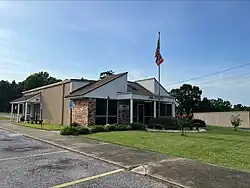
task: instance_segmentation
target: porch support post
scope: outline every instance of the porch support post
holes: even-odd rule
[[[30,105],[30,117],[34,118],[32,117],[34,117],[33,113],[34,105],[32,102]]]
[[[133,123],[133,100],[131,97],[130,102],[130,123]]]
[[[28,103],[26,101],[25,106],[25,121],[27,121],[27,115]]]
[[[173,101],[172,106],[172,116],[175,117],[175,103]]]
[[[13,103],[11,103],[11,116],[10,121],[12,121],[13,117]]]
[[[156,118],[156,101],[152,102],[154,103],[153,108],[153,117]]]
[[[19,117],[20,107],[20,103],[18,103],[17,114],[17,122],[19,122]]]
[[[25,103],[22,103],[22,116],[26,115],[25,114]]]

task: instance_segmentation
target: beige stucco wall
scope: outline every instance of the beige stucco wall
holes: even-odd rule
[[[250,112],[246,111],[235,111],[231,112],[214,112],[198,113],[194,113],[194,118],[205,120],[206,124],[211,125],[229,126],[231,126],[230,120],[232,116],[232,115],[236,115],[240,114],[240,116],[243,121],[242,120],[242,124],[240,127],[250,128]]]
[[[44,122],[55,124],[61,124],[68,125],[69,121],[69,114],[68,101],[70,100],[63,98],[70,93],[70,82],[66,83],[58,84],[56,85],[51,87],[43,88],[35,92],[41,92],[41,100],[43,108],[43,118]],[[27,95],[28,94],[35,93],[33,92],[24,93]]]
[[[63,125],[69,125],[70,120],[69,117],[70,119],[69,114],[70,114],[69,107],[69,100],[68,98],[64,98],[64,102],[63,113]],[[68,83],[64,85],[64,97],[70,93],[70,88],[71,90],[70,83]]]
[[[45,122],[57,124],[61,124],[62,105],[63,89],[62,91],[63,84],[57,86],[48,88],[42,90],[42,94],[43,112],[43,119]]]

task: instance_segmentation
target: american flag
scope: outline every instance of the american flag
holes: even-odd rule
[[[161,64],[165,61],[164,60],[161,55],[160,52],[160,32],[158,32],[158,38],[157,47],[155,53],[155,64],[156,62],[157,66],[161,66],[159,65]]]

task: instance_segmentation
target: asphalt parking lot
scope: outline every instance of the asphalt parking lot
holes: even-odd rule
[[[119,187],[126,188],[126,187],[133,188],[150,188],[148,187],[158,188],[167,187],[164,183],[158,182],[147,177],[136,174],[132,172],[123,170],[119,167],[91,158],[65,150],[34,140],[30,139],[18,134],[14,134],[8,131],[0,130],[0,187],[6,188],[15,187],[21,188],[38,187],[70,187],[78,188],[82,187],[97,188],[101,187],[106,188],[115,188]]]

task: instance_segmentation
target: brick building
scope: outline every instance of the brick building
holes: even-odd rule
[[[147,123],[150,118],[158,116],[158,98],[159,84],[155,78],[151,78],[132,82],[127,80],[128,72],[114,75],[98,80],[76,79],[63,80],[64,81],[30,90],[23,92],[23,96],[11,102],[12,106],[12,117],[16,117],[16,120],[19,121],[22,115],[25,120],[35,117],[42,118],[46,122],[50,123],[68,125],[70,117],[68,104],[71,99],[73,104],[72,113],[72,121],[83,125],[100,124],[111,124],[116,123],[123,124],[135,122]],[[175,116],[175,100],[169,94],[164,87],[160,85],[160,96],[161,94],[160,113],[161,116]]]

